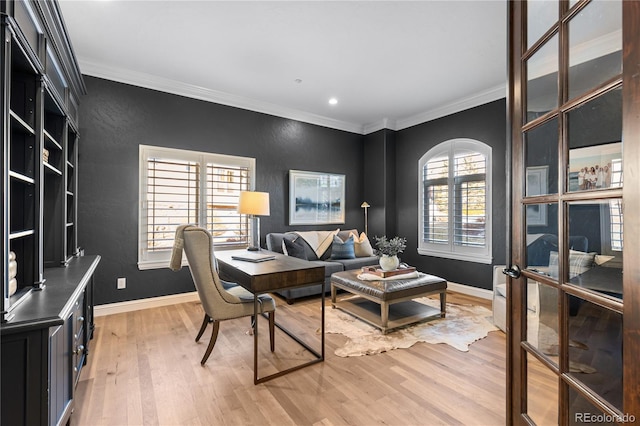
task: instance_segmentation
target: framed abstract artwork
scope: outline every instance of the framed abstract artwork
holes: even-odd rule
[[[345,224],[345,175],[317,172],[289,170],[289,225]]]

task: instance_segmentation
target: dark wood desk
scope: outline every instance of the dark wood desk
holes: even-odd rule
[[[325,333],[325,296],[323,290],[321,300],[321,348],[319,352],[311,347],[277,322],[278,317],[276,314],[276,326],[314,355],[315,359],[276,373],[260,378],[258,372],[258,295],[282,289],[315,285],[324,285],[324,266],[319,266],[301,259],[263,250],[261,253],[274,255],[275,259],[257,263],[233,259],[232,256],[246,254],[246,250],[215,251],[221,277],[227,281],[236,282],[254,295],[254,384],[261,383],[313,364],[324,361]]]

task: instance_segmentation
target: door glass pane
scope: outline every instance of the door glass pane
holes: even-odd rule
[[[569,394],[569,425],[574,426],[583,426],[586,424],[597,426],[604,425],[615,425],[615,418],[611,416],[606,415],[591,404],[580,394],[570,387]],[[624,419],[620,419],[622,423],[626,423],[630,422],[627,418],[626,422]]]
[[[618,409],[622,411],[623,390],[622,367],[622,315],[618,313],[570,295],[570,303],[572,307],[569,318],[569,375],[583,383]]]
[[[614,199],[597,203],[570,203],[568,207],[569,229],[568,241],[570,250],[569,255],[569,269],[568,273],[569,283],[587,289],[620,299],[623,297],[622,273],[623,247],[623,228],[622,199]]]
[[[527,48],[531,47],[539,38],[557,22],[559,9],[557,1],[541,0],[528,0],[527,3]]]
[[[552,425],[558,423],[558,402],[559,398],[558,383],[558,378],[555,373],[550,370],[546,367],[532,355],[527,354],[527,413],[534,422],[539,425]]]
[[[547,113],[548,112],[557,108],[558,104],[558,37],[556,34],[548,41],[525,62],[527,80],[526,117],[525,122],[528,122]]]
[[[559,290],[551,286],[529,279],[527,293],[527,342],[536,348],[543,354],[550,359],[551,362],[558,365],[559,347],[559,336],[558,331],[559,327],[558,312]]]
[[[526,218],[526,227],[527,231],[526,242],[526,267],[537,272],[549,275],[549,263],[551,252],[558,252],[558,234],[557,211],[557,204],[531,204],[526,206],[527,211]]]
[[[557,164],[558,150],[558,120],[555,118],[524,133],[524,139],[526,160],[525,161],[527,174],[526,179],[526,187],[525,196],[531,196],[553,194],[558,192]]]
[[[619,88],[608,92],[570,111],[567,115],[569,126],[569,146],[568,191],[575,191],[621,187],[623,182],[622,143],[622,102],[621,89]]]
[[[622,70],[622,13],[621,0],[593,0],[569,22],[569,95],[571,99],[582,94],[604,82],[620,74]]]

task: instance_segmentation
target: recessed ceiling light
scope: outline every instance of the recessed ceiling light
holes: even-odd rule
[[[329,104],[332,105],[336,105],[338,102],[339,101],[335,98],[330,98],[329,100]]]

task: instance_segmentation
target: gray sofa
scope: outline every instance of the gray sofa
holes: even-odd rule
[[[266,241],[267,249],[274,252],[283,253],[283,239],[288,239],[290,242],[295,240],[303,245],[306,257],[311,262],[325,267],[325,283],[324,288],[325,292],[330,292],[330,278],[332,273],[348,270],[358,269],[364,266],[378,265],[379,260],[378,256],[357,257],[353,259],[331,259],[331,247],[329,247],[321,258],[318,258],[314,250],[307,244],[305,240],[299,237],[296,233],[289,232],[287,233],[270,233],[266,235]],[[308,287],[298,288],[284,290],[277,293],[286,299],[287,303],[292,304],[296,298],[321,294],[319,286]],[[357,229],[339,231],[338,236],[343,240],[347,239],[350,233],[354,233],[359,236]]]

